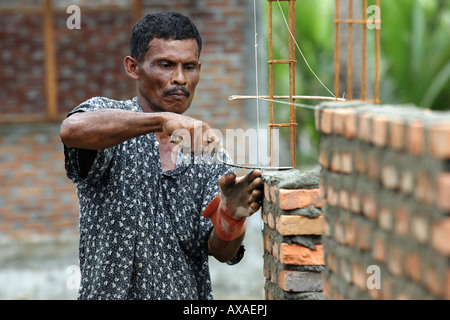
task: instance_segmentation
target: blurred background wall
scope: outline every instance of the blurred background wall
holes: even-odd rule
[[[177,11],[190,17],[198,27],[203,37],[202,71],[194,102],[187,114],[210,123],[213,128],[247,128],[255,122],[254,111],[243,102],[229,102],[227,97],[233,94],[248,94],[254,87],[252,78],[254,61],[253,2],[243,0],[154,0],[74,1],[23,0],[19,1],[0,1],[0,84],[0,299],[72,299],[76,297],[74,286],[78,261],[78,203],[74,184],[66,178],[62,145],[59,136],[59,127],[66,114],[80,103],[94,96],[104,96],[122,101],[135,96],[135,85],[123,70],[122,60],[129,52],[129,36],[134,23],[142,16],[153,11]],[[242,277],[232,276],[237,268],[214,263],[212,268],[216,297],[262,298],[263,281],[242,285],[243,278],[253,275],[262,277],[262,251],[256,251],[261,248],[259,218],[255,218],[253,223],[257,238],[248,237],[247,258],[241,265]],[[66,10],[71,4],[80,7],[80,28],[68,29],[68,21],[74,12]]]

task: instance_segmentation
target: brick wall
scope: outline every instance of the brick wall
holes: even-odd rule
[[[57,234],[77,231],[77,202],[74,185],[65,176],[62,147],[59,137],[59,123],[39,123],[13,124],[21,121],[21,115],[46,114],[46,105],[44,72],[43,17],[40,11],[43,1],[25,0],[20,3],[26,10],[13,1],[0,4],[0,61],[4,67],[0,75],[0,83],[5,84],[0,90],[0,222],[0,236],[14,236],[25,237],[31,234]],[[81,102],[94,96],[105,96],[116,99],[128,99],[135,96],[135,84],[123,71],[122,60],[129,52],[129,36],[133,23],[133,0],[116,0],[105,5],[104,0],[84,1],[79,3],[81,11],[81,29],[68,29],[66,25],[68,1],[54,1],[54,26],[58,89],[58,107],[61,118]],[[245,53],[254,47],[244,45],[253,38],[247,38],[248,17],[253,8],[250,2],[242,0],[223,1],[211,0],[144,1],[142,5],[143,14],[163,10],[177,11],[190,17],[198,27],[203,37],[202,66],[201,79],[192,105],[187,114],[208,122],[214,127],[223,131],[227,128],[245,128],[253,121],[243,101],[229,102],[228,96],[245,92],[250,55]]]
[[[106,96],[118,100],[128,99],[136,95],[135,83],[125,74],[122,62],[124,57],[129,55],[129,36],[134,22],[134,0],[96,1],[79,1],[81,29],[67,29],[66,22],[70,15],[66,11],[67,6],[74,4],[69,0],[53,1],[54,43],[56,59],[56,68],[58,111],[61,118],[81,102],[95,96]],[[253,50],[251,30],[253,30],[252,19],[247,18],[253,14],[253,3],[243,0],[194,0],[142,0],[142,14],[158,11],[175,11],[189,16],[197,26],[203,38],[202,65],[201,79],[192,106],[186,113],[208,122],[215,128],[247,128],[247,119],[254,121],[254,112],[244,107],[250,102],[238,101],[228,102],[228,96],[235,94],[246,94],[254,85],[250,78],[254,62],[249,50]],[[35,116],[45,116],[47,111],[45,73],[45,59],[42,5],[43,1],[25,0],[18,4],[8,2],[0,4],[0,63],[4,66],[0,76],[0,83],[5,84],[0,91],[0,113],[5,116],[0,121],[14,122],[14,116],[18,119],[20,115]]]
[[[308,300],[323,299],[322,290],[322,279],[321,272],[324,268],[322,236],[323,220],[322,209],[324,202],[320,195],[318,186],[319,176],[319,171],[313,171],[302,173],[297,170],[288,170],[263,175],[265,196],[263,204],[262,217],[264,224],[263,230],[264,252],[264,274],[266,278],[265,287],[265,298],[279,300]]]
[[[320,144],[319,161],[323,169],[320,178],[320,189],[327,203],[324,209],[325,223],[323,238],[326,268],[323,273],[323,284],[324,294],[327,299],[450,299],[450,112],[434,112],[410,106],[366,105],[355,103],[341,104],[330,103],[321,105],[316,111],[316,127],[322,134]]]
[[[10,125],[0,126],[0,238],[28,238],[32,236],[51,236],[76,234],[78,229],[78,206],[75,186],[65,175],[62,146],[59,137],[59,125],[45,124],[26,125],[28,126]]]

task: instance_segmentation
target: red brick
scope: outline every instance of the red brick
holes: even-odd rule
[[[390,208],[383,208],[379,210],[378,217],[378,222],[381,228],[385,230],[392,230],[393,228],[393,216],[392,212]]]
[[[408,277],[417,282],[421,282],[422,280],[422,264],[421,259],[418,253],[419,252],[412,251],[414,252],[410,252],[406,253],[405,258],[405,272]]]
[[[353,124],[347,119],[352,118],[355,122],[355,112],[353,108],[340,108],[335,110],[333,116],[334,129],[334,133],[341,135],[345,135],[349,139],[353,139],[355,132],[355,124],[351,125]]]
[[[433,204],[435,200],[436,196],[436,192],[435,187],[430,176],[427,172],[421,171],[416,174],[415,187],[415,196],[418,201],[425,204]]]
[[[374,236],[373,245],[372,256],[377,262],[381,263],[385,263],[386,261],[386,240],[384,235],[376,233]]]
[[[275,219],[273,213],[269,211],[267,215],[267,223],[271,229],[275,229]]]
[[[450,173],[446,172],[444,173],[440,173],[437,179],[437,201],[438,207],[442,210],[446,212],[450,212]]]
[[[370,179],[377,180],[379,177],[379,169],[378,162],[376,156],[374,152],[368,152],[366,159],[367,163],[367,175]]]
[[[388,189],[396,189],[399,185],[399,178],[398,173],[395,167],[392,165],[387,164],[382,167],[381,172],[381,180],[384,187]]]
[[[343,189],[339,191],[339,203],[340,207],[346,210],[349,210],[350,206],[349,194],[347,190]]]
[[[404,236],[408,234],[409,233],[410,213],[409,209],[405,207],[402,207],[395,209],[394,213],[395,221],[394,230],[396,234]]]
[[[429,239],[429,234],[430,230],[427,216],[424,214],[416,213],[412,215],[411,222],[411,233],[418,241],[422,243],[426,243]]]
[[[356,221],[352,219],[348,219],[345,223],[344,227],[345,237],[345,243],[350,246],[354,246],[356,242],[356,234],[357,232],[356,227],[357,229]]]
[[[345,119],[345,137],[348,139],[354,139],[356,136],[356,117],[355,112],[348,113]]]
[[[406,169],[402,171],[400,181],[400,187],[401,191],[402,191],[409,194],[413,192],[414,188],[414,178],[412,172],[407,169]]]
[[[360,214],[361,212],[361,204],[359,196],[356,192],[351,192],[350,195],[350,210],[355,213]]]
[[[424,126],[422,122],[423,121],[417,120],[416,121],[412,121],[407,127],[407,148],[408,152],[414,155],[419,155],[423,154],[423,146],[425,145],[424,140]]]
[[[364,224],[357,224],[356,229],[356,247],[363,251],[369,251],[371,248],[371,240],[370,242],[371,236],[371,232],[372,234],[370,227]]]
[[[404,253],[400,247],[399,245],[393,244],[394,245],[390,245],[388,253],[387,264],[389,271],[396,276],[401,276],[403,275]]]
[[[342,152],[341,155],[341,170],[343,173],[350,174],[353,172],[352,155],[350,152]]]
[[[339,152],[337,151],[333,151],[331,154],[331,161],[330,170],[334,172],[340,172],[341,170],[341,157]]]
[[[361,150],[357,149],[354,154],[355,156],[355,168],[357,172],[361,174],[365,174],[366,172],[367,165],[366,164],[366,157],[365,153]]]
[[[372,124],[372,128],[371,141],[377,146],[382,147],[386,146],[388,141],[387,130],[389,122],[389,118],[388,117],[384,115],[379,115],[381,116],[377,116],[373,117]]]
[[[358,263],[353,261],[352,266],[352,281],[355,285],[357,287],[362,290],[367,290],[367,275],[366,270]]]
[[[436,124],[429,128],[429,152],[435,157],[442,159],[450,159],[450,121],[447,122]]]
[[[439,252],[450,257],[450,218],[448,217],[441,220],[434,222],[432,226],[431,239],[432,246]]]
[[[340,220],[336,220],[334,223],[334,239],[338,242],[342,244],[346,244],[346,240],[345,233],[344,225]]]
[[[323,215],[315,218],[311,218],[303,216],[293,215],[280,215],[277,219],[276,224],[276,228],[279,233],[283,235],[321,235],[323,231]]]
[[[306,208],[310,206],[318,207],[324,207],[325,203],[324,199],[320,197],[320,192],[318,188],[314,189],[298,189],[294,190],[286,189],[279,189],[279,208],[283,210],[291,210],[301,208]]]
[[[340,135],[344,135],[344,127],[345,113],[344,109],[335,109],[333,113],[333,132],[336,134]]]
[[[362,207],[362,211],[364,215],[373,220],[375,220],[377,216],[377,203],[375,198],[371,196],[367,195],[366,194],[363,198]]]
[[[404,142],[405,126],[404,121],[399,119],[392,119],[389,126],[390,130],[389,139],[389,145],[395,150],[401,151],[402,150],[404,146]]]
[[[326,134],[331,134],[333,131],[333,111],[330,109],[324,109],[323,111],[322,109],[320,120],[320,131]]]
[[[316,250],[312,250],[304,246],[297,244],[293,244],[281,243],[279,250],[279,261],[284,264],[293,265],[324,265],[323,249],[323,245],[319,244],[315,245]]]
[[[358,138],[364,141],[369,142],[370,142],[371,131],[370,130],[371,113],[367,112],[358,116]]]

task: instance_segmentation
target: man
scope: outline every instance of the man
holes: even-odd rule
[[[124,58],[124,67],[127,74],[136,81],[137,97],[127,101],[117,101],[101,97],[92,98],[75,108],[62,124],[60,134],[64,147],[67,176],[76,183],[80,208],[80,258],[81,280],[79,299],[213,299],[208,264],[208,254],[222,262],[237,263],[242,257],[246,218],[259,209],[262,197],[260,171],[256,170],[238,179],[230,168],[215,161],[211,151],[218,146],[219,140],[208,124],[183,115],[192,103],[201,68],[200,56],[202,41],[197,29],[188,18],[176,13],[164,12],[146,15],[133,28],[130,41],[131,55]],[[189,151],[187,155],[181,152],[179,146]]]

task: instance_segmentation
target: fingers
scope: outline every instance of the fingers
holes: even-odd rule
[[[167,113],[162,126],[162,132],[171,137],[170,141],[178,146],[183,153],[191,153],[195,155],[203,155],[212,154],[217,149],[220,144],[219,131],[211,128],[208,123],[197,120],[183,115]]]
[[[251,184],[252,182],[254,185],[258,185],[261,184],[261,180],[260,178],[262,174],[261,170],[254,170],[252,171],[242,178],[242,182],[245,183]]]
[[[234,173],[230,172],[220,177],[218,182],[220,187],[230,187],[235,184],[236,180],[236,176]]]

